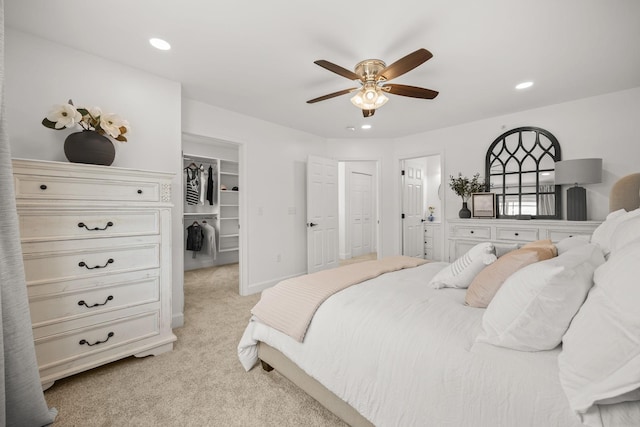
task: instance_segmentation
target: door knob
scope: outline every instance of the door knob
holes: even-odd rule
[[[308,225],[306,226],[310,227],[314,227],[318,225],[318,224],[311,222],[306,224]]]

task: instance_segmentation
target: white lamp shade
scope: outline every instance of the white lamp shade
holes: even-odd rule
[[[578,185],[585,184],[602,183],[602,159],[594,158],[588,159],[577,159],[561,161],[555,163],[555,185],[568,184],[573,184]]]

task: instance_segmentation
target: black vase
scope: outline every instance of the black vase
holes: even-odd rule
[[[462,218],[471,218],[471,211],[469,210],[467,206],[467,202],[463,202],[462,207],[462,208],[459,212],[459,217]]]
[[[113,162],[115,157],[115,148],[112,141],[105,136],[90,130],[84,130],[84,131],[73,133],[67,136],[64,145],[64,152],[66,157],[70,162],[110,166]]]

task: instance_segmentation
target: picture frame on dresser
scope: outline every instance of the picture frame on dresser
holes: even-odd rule
[[[471,195],[472,205],[472,218],[496,218],[496,204],[495,193],[482,192],[484,193],[474,193]]]

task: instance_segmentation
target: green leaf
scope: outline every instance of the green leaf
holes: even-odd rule
[[[59,130],[61,129],[56,129],[55,126],[56,122],[51,121],[46,118],[44,118],[42,122],[42,123],[45,127],[50,128],[55,130]]]
[[[77,111],[83,116],[85,116],[89,114],[88,110],[84,108],[77,108]]]

